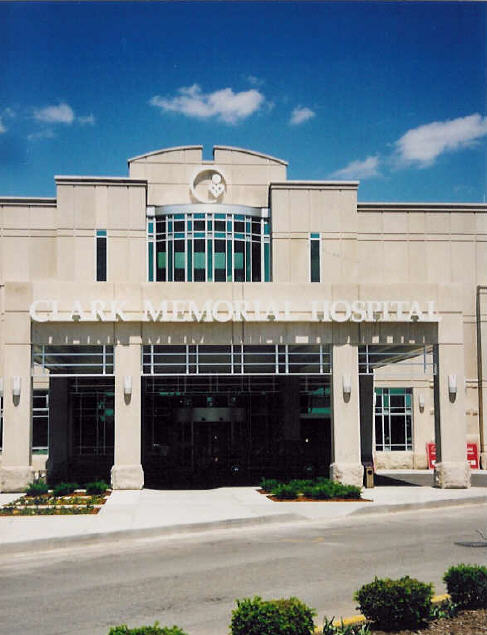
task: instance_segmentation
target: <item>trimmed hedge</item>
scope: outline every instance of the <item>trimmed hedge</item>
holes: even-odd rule
[[[92,495],[100,494],[104,494],[109,488],[108,484],[104,481],[100,480],[101,481],[96,481],[85,484],[86,493]]]
[[[293,500],[297,498],[300,492],[298,488],[290,483],[281,483],[273,488],[271,491],[272,495],[281,500]]]
[[[236,600],[237,606],[232,613],[230,629],[231,635],[311,635],[314,631],[314,621],[315,611],[296,598],[282,599],[266,601],[257,596],[252,599],[248,598]]]
[[[290,483],[278,483],[270,490],[272,495],[281,500],[289,500],[296,499],[301,495],[307,498],[318,500],[329,500],[338,498],[350,500],[359,500],[361,497],[361,488],[351,485],[345,485],[323,477],[319,477],[315,480],[303,479],[295,479],[288,482]]]
[[[452,602],[462,609],[466,609],[487,608],[487,567],[474,565],[460,564],[459,565],[450,567],[445,574],[443,579],[447,586],[448,593],[450,594]]]
[[[432,607],[433,585],[424,583],[407,576],[396,580],[375,578],[374,581],[361,587],[354,595],[354,599],[358,602],[361,613],[378,628],[386,630],[417,629],[426,623],[431,617]]]
[[[152,626],[141,626],[130,629],[127,625],[121,625],[110,628],[108,635],[188,635],[177,626],[169,627],[160,627],[158,621]]]
[[[57,497],[62,496],[68,495],[74,492],[79,487],[77,483],[71,483],[61,482],[53,487],[53,495]]]
[[[262,477],[261,481],[260,482],[260,488],[265,491],[267,492],[271,492],[276,486],[280,484],[280,483],[277,479],[269,478]]]
[[[32,483],[27,487],[25,491],[28,496],[36,496],[46,494],[49,492],[48,484],[44,480],[40,480]]]

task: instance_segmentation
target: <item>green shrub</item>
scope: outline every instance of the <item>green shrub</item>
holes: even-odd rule
[[[487,567],[474,565],[460,564],[448,569],[443,578],[447,586],[448,593],[450,594],[452,602],[463,609],[476,608],[487,608]]]
[[[142,626],[129,629],[127,625],[121,625],[111,628],[108,635],[188,635],[177,626],[169,627],[160,627],[158,621],[152,626]]]
[[[300,493],[302,492],[304,488],[309,487],[314,485],[316,483],[311,479],[294,479],[288,482],[288,484],[297,489]]]
[[[359,608],[366,618],[374,622],[374,626],[386,630],[417,629],[431,618],[432,606],[433,586],[419,581],[406,576],[398,580],[374,578],[374,581],[361,587],[354,595],[354,599],[359,603]]]
[[[42,480],[38,480],[30,484],[25,491],[27,495],[32,496],[36,496],[40,495],[47,494],[49,490],[48,486],[46,482]]]
[[[91,482],[86,484],[85,488],[87,494],[93,495],[100,494],[104,494],[107,490],[109,488],[108,484],[104,481],[100,480],[101,481],[97,481]]]
[[[334,493],[332,485],[321,483],[323,484],[318,484],[311,487],[308,493],[309,497],[316,500],[328,500],[333,498]]]
[[[338,498],[351,499],[361,499],[361,487],[350,485],[339,484],[339,495],[335,496]]]
[[[272,495],[281,500],[292,500],[297,498],[299,494],[299,489],[291,484],[282,483],[272,488],[271,493]]]
[[[53,495],[57,497],[60,496],[65,496],[70,494],[74,492],[79,486],[75,483],[70,483],[62,482],[53,487]]]
[[[280,483],[281,482],[276,479],[262,477],[261,481],[260,482],[260,488],[265,491],[268,492],[272,491],[276,486],[280,484]]]
[[[236,600],[237,608],[232,612],[231,629],[231,635],[311,635],[314,631],[314,625],[313,618],[316,612],[296,598],[263,601],[259,596],[248,598],[241,600]]]

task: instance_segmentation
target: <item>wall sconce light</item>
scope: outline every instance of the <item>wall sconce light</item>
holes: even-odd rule
[[[21,377],[19,376],[15,376],[11,378],[11,382],[12,394],[15,397],[19,397],[21,393]]]
[[[452,375],[448,375],[448,389],[449,393],[451,396],[455,396],[457,392],[457,376],[454,374],[450,374]]]
[[[132,376],[125,375],[124,378],[123,383],[123,387],[124,395],[129,396],[132,394]]]
[[[422,412],[424,410],[425,404],[425,400],[424,395],[423,393],[419,393],[418,398],[418,404],[419,410]]]
[[[4,382],[3,377],[0,377],[0,397],[1,399],[4,395]]]
[[[349,397],[351,393],[351,375],[349,374],[344,374],[342,377],[343,393],[344,397]]]

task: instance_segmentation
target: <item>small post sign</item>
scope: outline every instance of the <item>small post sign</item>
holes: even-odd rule
[[[479,462],[478,449],[477,444],[473,443],[467,443],[466,457],[471,469],[479,469]],[[428,464],[429,469],[434,469],[436,462],[436,443],[426,443],[426,449]]]

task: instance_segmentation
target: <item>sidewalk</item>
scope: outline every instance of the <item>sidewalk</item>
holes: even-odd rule
[[[356,514],[384,513],[409,509],[478,503],[487,503],[487,487],[478,487],[467,490],[443,490],[427,487],[388,486],[365,490],[362,495],[373,502],[274,502],[251,487],[228,487],[211,490],[168,490],[114,491],[98,515],[75,516],[13,517],[0,517],[0,552],[29,548],[48,548],[76,540],[93,540],[107,538],[127,537],[131,535],[150,536],[203,531],[217,528],[297,521],[316,520],[332,520]],[[16,498],[18,494],[0,494],[0,506]]]

